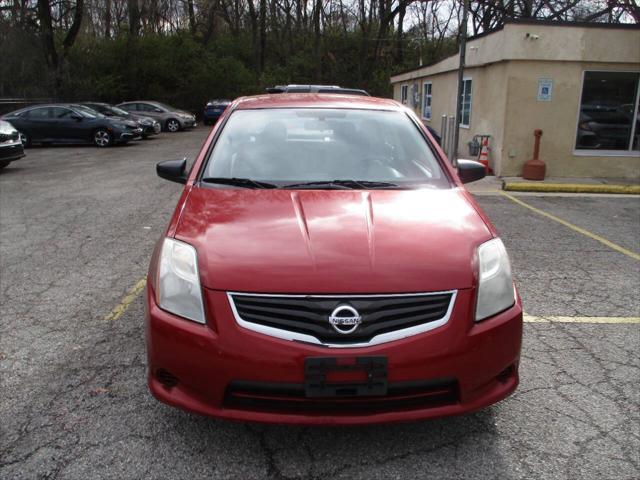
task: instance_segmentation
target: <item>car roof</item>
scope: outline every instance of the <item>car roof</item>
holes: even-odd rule
[[[358,95],[353,95],[322,93],[281,93],[275,94],[259,95],[239,98],[235,102],[234,108],[242,110],[249,109],[294,108],[322,108],[355,109],[382,110],[398,111],[406,109],[403,105],[391,99]]]
[[[80,104],[68,103],[45,103],[43,104],[36,104],[27,106],[7,113],[6,115],[13,115],[40,108],[59,107],[68,108],[72,109],[80,106]]]

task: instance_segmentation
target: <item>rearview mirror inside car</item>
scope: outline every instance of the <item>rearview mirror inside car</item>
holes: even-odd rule
[[[460,180],[464,183],[468,183],[476,181],[481,179],[486,176],[486,169],[484,165],[476,161],[463,159],[458,159],[457,163],[458,173]]]
[[[156,165],[156,171],[158,176],[164,179],[178,183],[185,184],[187,179],[186,164],[186,158],[179,160],[170,160],[161,162]]]

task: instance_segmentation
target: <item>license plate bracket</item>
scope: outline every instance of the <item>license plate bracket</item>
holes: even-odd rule
[[[387,357],[381,356],[363,356],[350,358],[336,357],[309,357],[305,359],[305,393],[307,397],[344,397],[377,396],[386,395],[388,387],[387,378]],[[344,374],[348,375],[351,373],[357,375],[362,373],[362,381],[331,381],[328,377]]]

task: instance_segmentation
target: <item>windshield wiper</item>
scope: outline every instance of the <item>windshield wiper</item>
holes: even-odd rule
[[[247,178],[240,178],[234,177],[230,178],[224,177],[205,177],[200,180],[206,183],[238,186],[240,187],[258,189],[271,189],[278,188],[276,185],[269,183],[255,180]]]
[[[329,181],[316,181],[285,185],[279,188],[289,189],[314,188],[323,188],[321,187],[340,189],[370,189],[393,188],[399,187],[398,185],[390,182],[380,181],[350,180],[333,180]]]

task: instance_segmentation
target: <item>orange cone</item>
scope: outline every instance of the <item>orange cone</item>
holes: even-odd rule
[[[482,146],[478,161],[485,166],[487,173],[492,173],[492,171],[490,167],[489,166],[489,153],[488,138],[485,137],[482,142]]]

